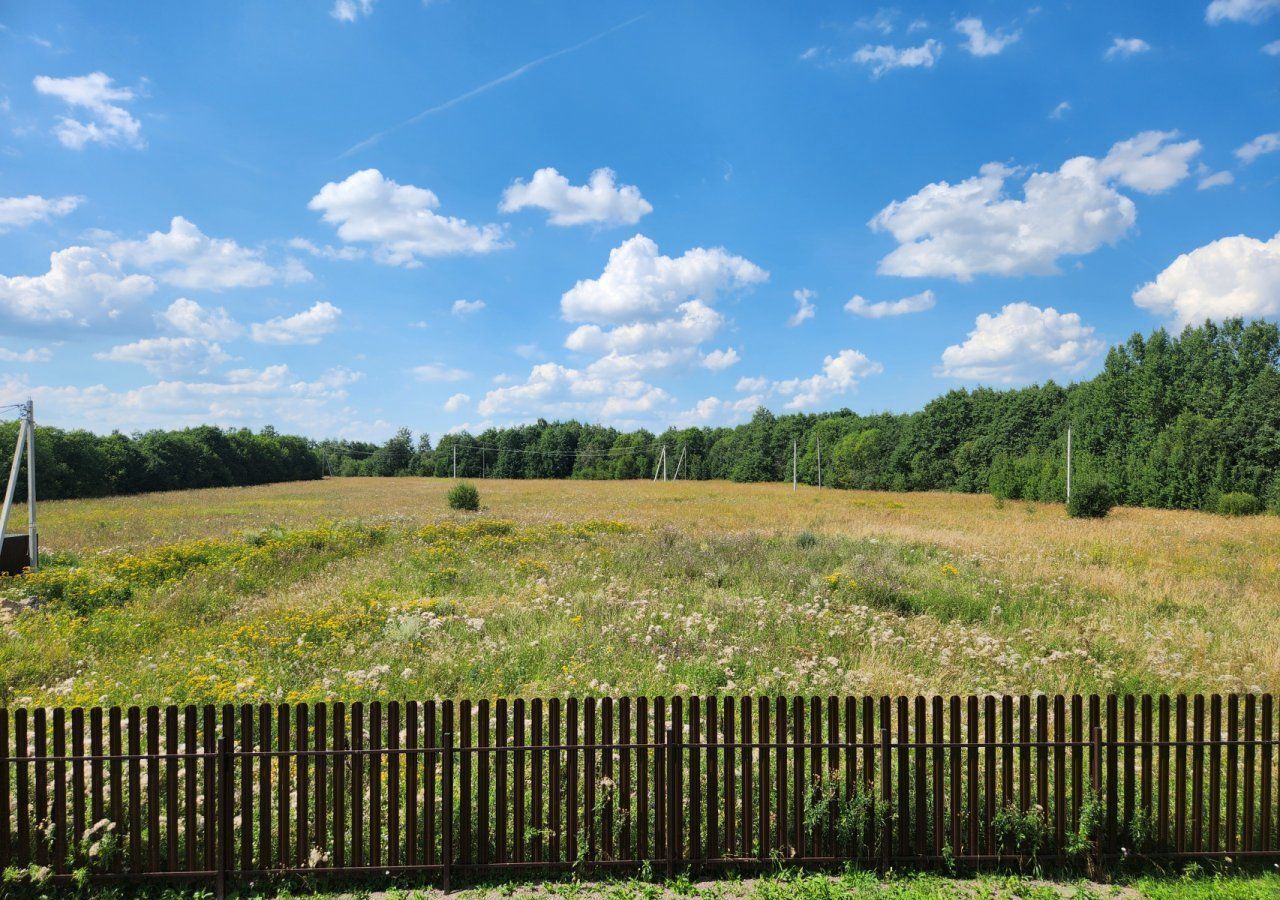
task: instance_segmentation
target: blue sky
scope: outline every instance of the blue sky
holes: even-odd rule
[[[277,427],[310,435],[382,438],[401,424],[426,432],[569,416],[627,427],[735,423],[754,410],[912,410],[952,386],[1068,380],[1096,373],[1107,346],[1137,332],[1234,315],[1280,318],[1280,0],[1149,3],[702,4],[329,0],[312,3],[0,4],[0,395],[34,398],[43,423],[105,431],[205,423]]]

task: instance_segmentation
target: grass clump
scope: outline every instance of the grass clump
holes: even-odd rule
[[[1068,515],[1074,518],[1104,518],[1114,506],[1114,498],[1108,485],[1100,481],[1087,481],[1078,485],[1072,492],[1067,504]]]
[[[795,542],[797,547],[801,549],[809,549],[817,545],[818,541],[817,536],[810,531],[806,530],[799,533],[796,537]]]
[[[468,482],[460,482],[449,490],[447,497],[448,504],[451,509],[467,511],[478,511],[480,503],[478,490]]]
[[[1231,492],[1220,495],[1216,504],[1216,510],[1218,514],[1226,516],[1245,516],[1259,514],[1262,510],[1262,505],[1259,499],[1252,494],[1245,492]]]

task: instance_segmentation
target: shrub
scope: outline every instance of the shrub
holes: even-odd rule
[[[1262,505],[1258,498],[1252,494],[1245,492],[1231,492],[1219,496],[1216,506],[1216,510],[1220,515],[1233,516],[1255,515],[1262,511]]]
[[[1067,505],[1068,514],[1075,518],[1104,518],[1114,506],[1114,501],[1110,488],[1102,481],[1086,481],[1075,486]]]
[[[479,494],[477,489],[468,482],[460,482],[450,489],[447,496],[448,504],[451,509],[460,510],[477,511],[479,507]]]
[[[817,544],[817,537],[811,532],[806,530],[801,532],[796,536],[795,541],[798,548],[805,549],[811,548]]]

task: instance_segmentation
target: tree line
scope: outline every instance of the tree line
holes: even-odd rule
[[[101,436],[88,431],[36,426],[36,491],[38,500],[95,497],[197,488],[250,485],[320,478],[323,473],[314,443],[306,438],[280,434],[270,427],[257,431],[202,426],[170,431],[156,430],[130,435],[115,432]],[[18,422],[0,424],[0,454],[16,444]],[[22,501],[26,496],[25,460],[15,494]]]
[[[794,448],[799,482],[816,484],[821,454],[822,484],[838,488],[991,492],[1008,499],[1064,500],[1067,424],[1073,427],[1073,478],[1105,482],[1121,504],[1176,508],[1212,508],[1221,494],[1245,491],[1275,508],[1280,505],[1280,331],[1274,323],[1233,321],[1186,328],[1179,336],[1159,329],[1147,336],[1137,334],[1109,351],[1102,371],[1094,378],[1065,386],[1051,382],[1018,389],[954,389],[914,413],[861,415],[846,409],[823,413],[777,415],[761,407],[747,423],[738,426],[628,431],[577,422],[546,422],[446,435],[434,445],[404,429],[383,445],[327,441],[322,447],[332,474],[452,476],[455,463],[458,477],[623,479],[652,478],[665,445],[671,475],[682,453],[680,478],[751,482],[791,480]]]
[[[665,445],[668,474],[690,479],[726,479],[739,482],[790,481],[795,448],[798,481],[814,485],[820,474],[825,487],[894,490],[990,491],[1003,498],[1054,501],[1065,497],[1065,442],[1068,423],[1073,427],[1074,479],[1104,482],[1123,504],[1179,508],[1209,508],[1225,493],[1248,492],[1274,508],[1280,507],[1280,330],[1272,323],[1233,321],[1187,328],[1176,337],[1161,329],[1111,348],[1099,375],[1069,386],[1049,383],[1016,389],[953,389],[914,413],[857,414],[849,410],[778,415],[762,408],[741,426],[626,431],[574,421],[537,423],[446,435],[435,443],[404,428],[384,443],[332,440],[317,442],[275,433],[205,427],[127,436],[38,428],[38,489],[46,498],[84,496],[317,478],[321,475],[452,477],[483,478],[651,479]]]

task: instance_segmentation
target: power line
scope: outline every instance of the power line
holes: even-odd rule
[[[623,448],[615,447],[604,450],[571,450],[501,447],[499,446],[450,442],[449,446],[456,448],[467,448],[481,452],[514,453],[584,457],[592,457],[661,452],[662,445],[655,444],[650,447]],[[339,444],[324,443],[319,445],[323,449],[339,455],[368,457],[382,451],[383,447],[374,450],[346,449]],[[439,445],[431,453],[439,450]]]

